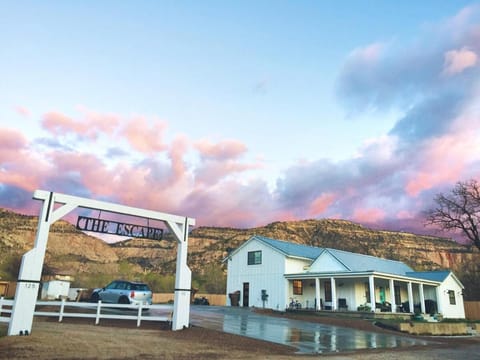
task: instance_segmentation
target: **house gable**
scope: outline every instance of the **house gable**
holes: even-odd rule
[[[351,271],[348,267],[340,261],[327,250],[324,250],[310,266],[309,272],[337,272]]]
[[[280,251],[254,237],[252,237],[229,255],[226,259],[228,276],[227,277],[227,293],[241,292],[240,306],[245,306],[245,301],[248,301],[246,305],[259,307],[263,305],[261,297],[264,290],[269,297],[268,305],[273,308],[284,308],[287,290],[287,282],[283,275],[286,271],[287,257]]]

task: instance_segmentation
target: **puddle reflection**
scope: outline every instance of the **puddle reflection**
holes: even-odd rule
[[[341,352],[339,351],[366,349],[389,348],[403,346],[409,346],[427,343],[425,342],[393,335],[389,335],[332,326],[316,325],[317,329],[309,329],[289,328],[287,337],[285,343],[297,347],[299,352],[308,353]]]
[[[204,313],[201,317],[194,315],[199,325],[204,327],[217,329],[230,333],[292,346],[298,349],[298,353],[327,353],[349,351],[364,349],[371,349],[401,347],[406,347],[416,345],[428,345],[427,341],[420,339],[410,338],[400,335],[376,333],[322,324],[312,323],[278,317],[273,317],[257,314],[246,309],[237,309],[209,307],[209,309],[202,309]],[[200,320],[202,316],[205,320]]]

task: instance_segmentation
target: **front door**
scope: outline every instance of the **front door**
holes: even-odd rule
[[[249,305],[249,283],[243,283],[243,305],[244,307],[248,307]]]

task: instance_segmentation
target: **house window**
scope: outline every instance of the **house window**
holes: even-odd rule
[[[449,301],[451,305],[455,305],[456,304],[455,293],[453,290],[448,290]]]
[[[296,295],[302,295],[303,293],[303,284],[302,280],[293,280],[293,294]]]
[[[248,252],[248,265],[257,265],[262,263],[262,252],[260,251],[250,251],[252,252]]]

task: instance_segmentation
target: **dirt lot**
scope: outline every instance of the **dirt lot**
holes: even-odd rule
[[[96,326],[92,325],[92,320],[84,319],[66,319],[61,324],[52,319],[36,318],[31,335],[27,337],[23,336],[6,337],[7,324],[0,324],[0,359],[134,359],[138,358],[149,359],[286,359],[295,358],[299,359],[318,358],[318,356],[295,355],[295,349],[289,347],[195,327],[175,332],[170,331],[166,324],[150,323],[142,323],[142,327],[136,329],[134,321],[102,321],[101,325]],[[434,346],[397,349],[391,350],[373,350],[337,355],[321,355],[330,359],[356,359],[360,360],[393,359],[480,359],[480,337],[470,338],[463,337],[459,338],[435,338],[438,343]],[[336,325],[352,327],[368,331],[389,332],[374,325],[369,321],[358,319],[347,319],[328,316],[316,317],[301,315],[287,315],[301,320],[323,322]]]

